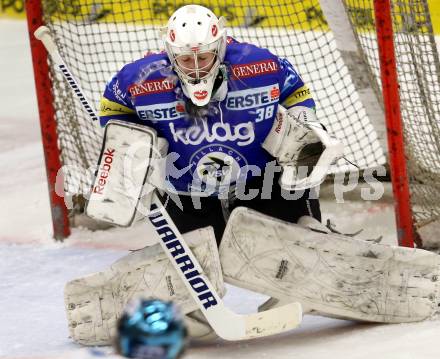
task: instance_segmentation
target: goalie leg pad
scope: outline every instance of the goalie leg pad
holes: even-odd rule
[[[367,321],[394,323],[420,321],[431,317],[438,312],[439,296],[440,256],[424,250],[382,245],[354,239],[341,235],[323,233],[272,218],[246,208],[237,208],[231,213],[220,247],[220,255],[225,281],[229,283],[265,294],[283,301],[287,300],[300,302],[304,309],[312,313],[335,317]]]
[[[115,334],[117,321],[129,300],[139,297],[149,297],[176,302],[183,314],[190,314],[186,320],[190,335],[199,339],[211,336],[212,330],[201,315],[193,312],[199,309],[164,252],[158,243],[156,245],[133,252],[117,261],[104,271],[73,280],[66,284],[64,296],[70,335],[76,342],[85,345],[106,345],[110,344]],[[184,234],[184,238],[188,243],[206,274],[213,284],[221,297],[225,291],[214,233],[211,226]]]

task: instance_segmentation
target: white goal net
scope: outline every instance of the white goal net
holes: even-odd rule
[[[217,15],[225,16],[229,23],[229,35],[239,41],[252,43],[269,49],[280,57],[288,57],[311,89],[316,102],[318,117],[327,128],[342,140],[346,146],[345,160],[339,161],[336,171],[359,171],[350,162],[356,164],[360,169],[373,168],[386,163],[387,145],[383,109],[373,5],[373,0],[283,0],[270,3],[260,0],[218,1],[214,0],[200,1],[190,1],[210,7]],[[169,0],[103,0],[99,2],[88,0],[43,0],[44,23],[52,30],[61,54],[91,101],[97,107],[105,85],[112,75],[126,63],[142,57],[146,52],[163,50],[158,31],[175,9],[188,2]],[[392,0],[392,9],[402,112],[414,223],[417,228],[434,223],[440,216],[440,108],[440,67],[427,0]],[[68,165],[65,187],[66,192],[74,195],[75,210],[81,211],[81,200],[77,193],[89,191],[90,175],[86,170],[95,165],[101,144],[100,137],[61,76],[55,70],[51,70],[54,92],[58,138],[63,165]]]

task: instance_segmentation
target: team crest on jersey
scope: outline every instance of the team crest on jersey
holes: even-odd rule
[[[202,191],[209,193],[221,193],[229,190],[230,185],[235,183],[247,174],[243,169],[247,167],[247,162],[244,156],[229,146],[219,145],[210,145],[204,147],[198,151],[190,158],[190,162],[193,178],[192,189]]]

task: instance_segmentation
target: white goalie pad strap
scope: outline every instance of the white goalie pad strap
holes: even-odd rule
[[[331,165],[335,163],[343,154],[343,145],[339,140],[327,133],[327,132],[317,120],[315,113],[312,109],[302,106],[297,106],[287,110],[279,105],[277,116],[272,128],[269,134],[266,138],[262,146],[273,156],[277,159],[278,163],[283,167],[283,171],[280,180],[281,187],[288,190],[300,190],[314,187],[322,183],[329,172]]]
[[[132,223],[135,216],[137,204],[142,193],[146,195],[143,187],[151,170],[152,159],[158,156],[157,140],[156,132],[149,127],[112,120],[106,126],[101,154],[96,175],[86,208],[86,214],[94,219],[104,221],[121,226],[128,226]],[[149,192],[153,191],[154,186],[146,186]]]
[[[203,315],[198,316],[194,311],[198,309],[197,305],[159,244],[130,253],[117,261],[104,271],[73,280],[66,284],[64,295],[70,335],[76,342],[85,345],[106,345],[110,344],[115,333],[117,321],[129,300],[141,297],[146,298],[158,298],[176,303],[184,314],[192,313],[187,321],[190,336],[205,338],[210,336],[211,327],[203,320]],[[216,242],[212,227],[206,227],[183,235],[202,267],[204,272],[209,278],[220,295],[224,295],[225,291]]]
[[[325,234],[297,225],[277,220],[246,208],[237,208],[231,213],[220,247],[220,255],[225,281],[229,283],[265,294],[283,301],[298,301],[307,310],[327,316],[367,321],[395,323],[419,321],[427,319],[438,313],[440,298],[440,255],[424,250],[382,245],[335,234]]]

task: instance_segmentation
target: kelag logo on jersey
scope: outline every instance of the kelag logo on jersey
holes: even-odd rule
[[[229,190],[231,184],[233,184],[247,174],[241,169],[247,167],[247,161],[241,154],[229,146],[219,145],[210,145],[204,147],[195,153],[190,159],[190,163],[193,173],[193,181],[191,190],[197,190],[209,193],[221,193]]]
[[[208,124],[205,120],[203,122],[187,128],[175,128],[175,123],[169,123],[169,127],[172,135],[175,142],[180,142],[186,145],[198,145],[205,141],[209,143],[218,142],[235,141],[238,146],[245,146],[253,142],[255,138],[254,126],[251,121],[235,125],[235,126],[228,123],[217,122]]]
[[[278,84],[261,87],[237,91],[229,92],[226,101],[226,108],[229,110],[242,110],[254,108],[271,104],[277,102],[279,98],[280,92]]]
[[[136,106],[136,110],[138,115],[140,119],[145,120],[174,120],[180,118],[182,118],[185,112],[185,108],[184,103],[180,101],[175,101],[177,102],[159,104],[144,106]]]

